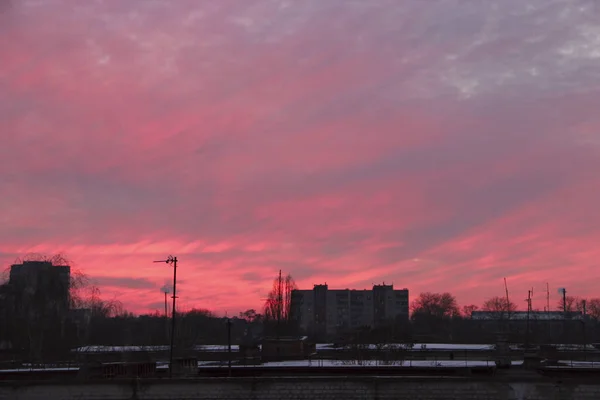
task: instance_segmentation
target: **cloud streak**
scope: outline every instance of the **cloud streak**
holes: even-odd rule
[[[304,288],[326,281],[332,286],[364,288],[382,280],[417,292],[451,290],[462,303],[479,303],[491,293],[501,292],[504,275],[516,294],[533,286],[567,286],[572,294],[594,295],[599,219],[595,210],[600,197],[595,174],[600,168],[600,120],[594,108],[600,98],[598,10],[593,1],[509,0],[469,3],[372,0],[364,3],[341,0],[289,2],[284,0],[111,2],[63,0],[17,1],[0,11],[0,138],[0,261],[7,266],[16,256],[31,251],[68,253],[78,267],[101,282],[103,293],[116,296],[130,309],[141,312],[160,302],[160,288],[172,271],[151,261],[175,253],[181,261],[182,302],[223,312],[259,306],[279,268],[292,273]]]

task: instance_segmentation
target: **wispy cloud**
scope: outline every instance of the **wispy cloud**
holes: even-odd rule
[[[94,284],[100,287],[122,287],[134,289],[142,289],[155,288],[156,284],[148,279],[142,278],[123,277],[107,276],[94,276],[92,280]]]
[[[22,253],[63,251],[103,286],[103,294],[118,296],[129,308],[139,311],[161,301],[159,288],[172,274],[170,267],[151,262],[172,253],[180,256],[182,302],[216,310],[258,308],[279,268],[291,273],[304,288],[326,280],[331,286],[362,288],[383,280],[414,291],[452,290],[463,303],[478,302],[501,287],[505,275],[517,293],[535,285],[569,285],[573,294],[594,295],[599,218],[596,210],[600,195],[596,174],[600,167],[599,129],[598,8],[593,1],[505,0],[478,2],[369,0],[300,1],[252,0],[241,2],[201,0],[104,2],[68,0],[13,1],[0,11],[0,245],[0,260],[5,266]]]

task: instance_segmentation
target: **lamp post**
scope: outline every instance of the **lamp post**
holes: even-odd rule
[[[173,285],[172,308],[172,324],[170,342],[170,352],[169,373],[169,377],[172,378],[173,364],[173,353],[175,333],[176,309],[176,281],[177,257],[171,256],[170,254],[166,260],[153,261],[156,262],[163,262],[173,265]]]

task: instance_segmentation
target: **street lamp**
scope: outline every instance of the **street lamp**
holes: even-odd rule
[[[173,364],[173,354],[175,331],[176,309],[176,279],[177,257],[169,255],[167,259],[165,260],[154,261],[155,263],[159,262],[163,262],[173,265],[173,280],[172,313],[172,325],[170,343],[170,352],[169,373],[169,377],[172,378]]]

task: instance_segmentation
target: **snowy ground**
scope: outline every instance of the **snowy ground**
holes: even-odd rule
[[[581,361],[563,360],[559,360],[558,365],[554,366],[554,365],[550,367],[557,368],[600,368],[600,362],[596,361]]]
[[[431,350],[466,351],[488,350],[493,349],[494,345],[484,344],[454,344],[432,343],[427,343],[423,344],[416,344],[409,350],[414,351]],[[73,349],[74,352],[126,352],[159,351],[168,351],[170,346],[86,346]],[[198,351],[217,352],[224,352],[228,350],[227,345],[197,345],[194,349]],[[334,347],[333,343],[318,343],[316,346],[317,351],[343,349]],[[239,345],[232,345],[231,350],[237,352],[239,349]],[[366,347],[373,350],[377,349],[377,345],[371,344]],[[389,346],[402,347],[407,346],[404,344],[389,344]]]
[[[15,372],[32,372],[53,371],[78,371],[80,367],[65,367],[63,368],[51,367],[49,368],[29,368],[7,369],[2,369],[1,368],[0,373]]]
[[[416,344],[406,349],[413,351],[441,350],[456,351],[469,351],[488,350],[493,349],[494,345],[482,344],[453,344],[431,343],[423,343],[421,344]],[[317,344],[316,346],[317,350],[330,350],[343,349],[341,348],[337,348],[332,344]],[[406,348],[407,344],[387,344],[382,346],[389,346],[401,348]],[[366,348],[373,350],[377,349],[378,346],[374,344],[370,344]]]
[[[421,361],[423,360],[413,361],[408,360],[403,363],[397,363],[393,365],[386,365],[383,361],[373,360],[363,361],[359,363],[350,361],[330,360],[319,360],[313,361],[302,360],[298,361],[293,361],[271,362],[261,364],[265,367],[296,367],[300,366],[323,367],[353,367],[357,368],[369,366],[377,366],[428,367],[470,367],[491,366],[495,365],[493,361]]]
[[[287,367],[313,367],[317,369],[320,367],[341,367],[358,368],[372,366],[420,367],[476,367],[495,366],[494,362],[490,360],[463,360],[465,361],[453,360],[430,361],[424,360],[406,360],[402,364],[388,365],[381,361],[373,360],[363,361],[359,363],[355,361],[341,360],[299,360],[295,361],[290,361],[270,362],[255,366],[231,365],[235,368],[264,367],[286,368]],[[600,368],[600,362],[584,361],[560,360],[558,365],[549,368]],[[28,368],[24,368],[0,370],[0,373],[17,372],[65,371],[77,371],[80,367],[68,367]],[[215,367],[228,368],[227,362],[222,363],[207,361],[198,361],[198,368],[206,368]],[[157,362],[157,369],[164,369],[168,368],[168,362]],[[522,360],[512,361],[512,366],[519,366],[523,364]]]
[[[72,350],[74,352],[142,352],[147,352],[168,351],[171,347],[164,345],[166,346],[86,346],[77,348]],[[218,352],[223,352],[228,350],[227,345],[198,345],[193,348],[197,351]],[[232,345],[231,350],[236,352],[240,350],[238,345]]]
[[[495,349],[493,344],[456,344],[434,343],[418,343],[406,349],[414,352],[427,351],[454,351],[458,352],[463,351],[487,351]],[[169,346],[86,346],[71,350],[74,352],[137,352],[149,351],[147,352],[165,351],[169,351]],[[225,345],[199,345],[194,347],[195,351],[216,352],[226,352],[229,348]],[[336,347],[331,343],[318,343],[316,346],[317,351],[343,350],[343,347]],[[579,351],[584,349],[583,345],[552,345],[561,351]],[[408,345],[400,344],[388,344],[387,346],[402,348]],[[234,353],[239,351],[239,345],[232,345],[231,349]],[[510,345],[511,350],[524,350],[517,345]],[[586,350],[599,350],[592,345],[587,345]],[[367,346],[367,348],[373,350],[377,349],[377,345],[372,344]]]

